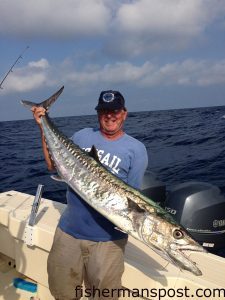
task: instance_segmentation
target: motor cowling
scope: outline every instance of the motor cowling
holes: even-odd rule
[[[225,199],[218,187],[207,183],[199,182],[186,182],[188,183],[179,184],[169,191],[165,203],[165,208],[169,213],[173,215],[174,219],[186,229],[192,237],[211,252],[216,253],[225,248]]]
[[[150,171],[146,171],[144,176],[141,188],[142,195],[143,194],[155,202],[162,206],[164,205],[164,202],[166,198],[166,187],[164,183],[160,180],[157,178],[156,174]]]

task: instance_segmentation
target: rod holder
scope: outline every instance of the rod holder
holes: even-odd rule
[[[30,216],[28,224],[30,226],[34,226],[35,224],[36,217],[39,207],[42,195],[44,185],[39,184],[37,189],[34,201],[32,205],[31,215]]]

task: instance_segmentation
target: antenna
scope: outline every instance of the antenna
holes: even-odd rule
[[[18,57],[11,67],[10,68],[9,70],[4,77],[0,84],[0,89],[3,89],[2,85],[3,83],[11,72],[13,72],[13,69],[14,67],[21,58],[22,60],[22,56],[29,47],[28,45]]]

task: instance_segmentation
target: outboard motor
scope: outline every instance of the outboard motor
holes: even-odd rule
[[[144,176],[141,188],[142,195],[143,194],[155,202],[162,206],[164,206],[164,204],[166,197],[166,187],[164,183],[163,185],[163,182],[159,180],[153,172],[147,171],[146,171]]]
[[[188,183],[179,184],[170,191],[165,202],[165,209],[173,215],[174,219],[186,229],[192,237],[210,252],[220,255],[219,252],[223,253],[225,246],[225,199],[219,188],[210,184],[201,182],[186,182]]]

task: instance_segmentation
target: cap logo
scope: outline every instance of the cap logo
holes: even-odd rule
[[[103,101],[109,103],[107,102],[112,102],[113,101],[115,97],[113,93],[107,93],[103,94],[103,98],[102,96]]]

